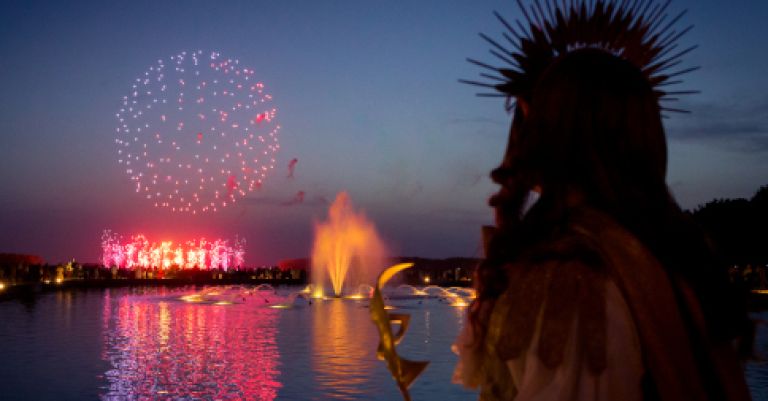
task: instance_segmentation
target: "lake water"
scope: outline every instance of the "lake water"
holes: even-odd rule
[[[183,302],[178,298],[194,290],[155,287],[94,290],[64,290],[43,295],[34,300],[0,303],[0,399],[5,400],[273,400],[399,400],[400,395],[383,362],[376,359],[377,333],[369,317],[367,302],[335,299],[299,305],[289,309],[276,309],[269,307],[285,299],[295,288],[278,289],[277,293],[245,297],[236,304],[221,305]],[[467,309],[430,299],[420,303],[415,300],[396,300],[391,302],[412,316],[410,327],[398,349],[401,355],[414,360],[428,360],[432,363],[410,389],[414,400],[475,400],[477,395],[449,382],[456,357],[449,350],[461,326]],[[768,368],[764,362],[752,362],[747,367],[747,375],[755,400],[768,400]],[[768,329],[762,323],[758,328],[758,354],[766,355],[768,347]],[[754,315],[758,319],[768,319],[768,313]]]
[[[366,301],[330,299],[285,309],[269,308],[297,289],[278,289],[277,293],[246,297],[245,303],[226,305],[188,303],[177,299],[192,289],[149,288],[59,291],[41,296],[33,303],[0,302],[0,400],[147,400],[151,399],[214,400],[396,400],[401,396],[383,362],[375,357],[378,335],[370,319]],[[414,300],[392,301],[412,316],[410,328],[398,348],[400,355],[415,360],[430,360],[431,364],[411,388],[413,399],[469,400],[477,397],[449,381],[456,358],[449,350],[467,311],[432,299],[419,303]]]

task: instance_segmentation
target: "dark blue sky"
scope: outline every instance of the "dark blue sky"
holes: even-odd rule
[[[99,257],[101,231],[107,227],[126,235],[143,232],[152,239],[186,240],[200,236],[247,237],[249,265],[309,254],[313,220],[324,218],[328,200],[343,189],[374,220],[396,254],[431,256],[478,256],[480,226],[492,221],[486,198],[495,190],[486,175],[502,156],[509,119],[500,100],[475,98],[473,88],[457,84],[457,78],[474,78],[478,70],[464,61],[466,56],[488,59],[487,46],[476,34],[481,31],[496,37],[502,30],[490,12],[497,10],[510,19],[519,17],[514,1],[455,1],[374,2],[370,1],[111,2],[3,1],[0,12],[0,252],[36,253],[53,263],[70,257],[93,262]],[[282,128],[276,169],[261,188],[236,206],[205,216],[174,215],[137,196],[116,157],[115,115],[133,80],[158,59],[195,49],[215,50],[252,68],[273,95]],[[701,45],[686,61],[703,69],[686,76],[687,86],[704,92],[683,101],[693,115],[674,115],[665,121],[670,141],[670,186],[686,209],[717,197],[748,197],[768,181],[768,58],[766,51],[768,3],[756,0],[733,2],[711,1],[674,1],[672,10],[690,9],[684,21],[697,27],[681,42]],[[291,159],[298,158],[294,179],[286,178],[287,166]],[[286,206],[298,191],[305,191],[305,203]]]

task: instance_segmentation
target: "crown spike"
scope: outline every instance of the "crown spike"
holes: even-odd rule
[[[490,53],[501,60],[513,66],[518,66],[518,63],[513,60],[506,57],[500,53],[493,49],[489,49]]]
[[[647,68],[646,72],[651,73],[664,69],[670,68],[680,63],[682,61],[677,59],[681,57],[699,47],[697,44],[679,52],[674,55],[667,58]]]
[[[548,14],[548,17],[550,21],[554,21],[556,20],[555,15],[553,9],[552,3],[555,3],[555,0],[549,1],[551,0],[544,0],[546,9]],[[555,6],[556,8],[556,3]]]
[[[661,107],[660,110],[665,111],[680,113],[686,114],[690,114],[691,112],[688,110],[673,108],[665,107]]]
[[[502,32],[502,36],[510,42],[513,46],[517,50],[520,52],[523,52],[522,49],[519,44],[510,37],[508,36],[506,32]]]
[[[476,60],[469,58],[467,58],[467,61],[471,63],[490,70],[494,71],[498,71],[498,68],[494,67]]]
[[[682,80],[678,80],[668,81],[665,80],[654,85],[657,87],[662,87],[680,84],[680,83],[684,82]]]
[[[507,29],[510,33],[511,33],[520,41],[522,40],[523,36],[517,33],[517,31],[503,18],[498,12],[494,11],[493,13],[497,18]],[[510,39],[509,40],[519,48],[519,45],[514,42]]]
[[[516,24],[517,24],[523,36],[521,37],[524,39],[531,40],[531,36],[526,28],[523,26],[521,21],[520,20],[516,20]]]
[[[491,79],[496,81],[505,82],[506,82],[506,79],[496,76],[484,73],[480,73],[479,75],[485,78]]]
[[[680,91],[674,91],[666,92],[666,94],[679,95],[701,94],[702,92],[699,90],[684,90]]]
[[[659,36],[665,35],[668,30],[684,16],[687,12],[687,10],[684,10],[676,16],[665,25],[658,33]]]
[[[479,97],[506,97],[506,95],[502,93],[477,93],[476,96]]]
[[[516,0],[518,5],[529,25],[534,25],[534,23],[530,17],[524,5],[523,5],[521,0]]]
[[[622,9],[633,15],[636,15],[636,9],[641,2],[641,0],[633,0],[629,1],[626,8],[624,7],[620,7],[617,9]]]
[[[702,67],[698,66],[694,66],[696,67],[692,67],[688,68],[669,74],[666,75],[667,78],[669,78],[689,73],[700,69]]]
[[[645,5],[643,9],[638,13],[636,14],[641,16],[646,15],[646,14],[650,7],[654,4],[654,0],[646,0],[648,1],[642,0],[641,3],[645,1]]]
[[[661,18],[664,11],[671,1],[667,0],[664,4],[659,3],[655,3],[651,12],[646,20],[648,26],[648,30],[649,34],[653,32],[653,26],[659,18]]]
[[[665,47],[681,38],[683,36],[690,31],[693,27],[693,25],[690,25],[675,35],[675,31],[672,31],[668,38],[662,39],[661,42],[660,47]]]
[[[461,79],[459,79],[459,82],[465,84],[482,87],[484,87],[496,89],[496,85],[476,81]]]
[[[508,50],[492,39],[486,35],[482,33],[479,33],[480,36],[494,47],[504,53],[510,56],[512,56],[513,53]]]
[[[544,20],[545,16],[542,14],[544,13],[540,14],[539,13],[538,7],[536,7],[538,0],[534,0],[534,3],[530,5],[531,14],[533,15],[536,21],[538,26],[542,28],[544,27]]]
[[[658,27],[665,21],[669,14],[666,14],[666,10],[671,3],[671,0],[667,0],[666,2],[662,4],[658,11],[658,14],[654,17],[651,20],[649,31],[657,33]]]

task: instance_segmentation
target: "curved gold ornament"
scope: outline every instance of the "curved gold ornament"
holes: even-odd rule
[[[400,271],[412,267],[414,263],[402,263],[387,268],[378,277],[370,303],[370,309],[371,317],[379,332],[380,340],[377,352],[377,358],[385,361],[403,396],[405,401],[411,401],[408,388],[430,363],[427,361],[411,361],[400,357],[397,353],[395,347],[403,337],[408,327],[411,315],[403,314],[390,314],[386,312],[381,290],[385,283]],[[393,334],[391,323],[399,324],[398,332]]]

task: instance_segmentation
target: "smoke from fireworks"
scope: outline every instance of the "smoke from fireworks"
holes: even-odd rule
[[[283,203],[284,206],[290,206],[298,204],[302,204],[304,201],[305,196],[305,192],[300,190],[294,196],[291,200]]]
[[[296,158],[294,158],[289,162],[288,167],[288,174],[287,178],[293,178],[294,176],[294,172],[297,162],[298,164],[298,159]]]

